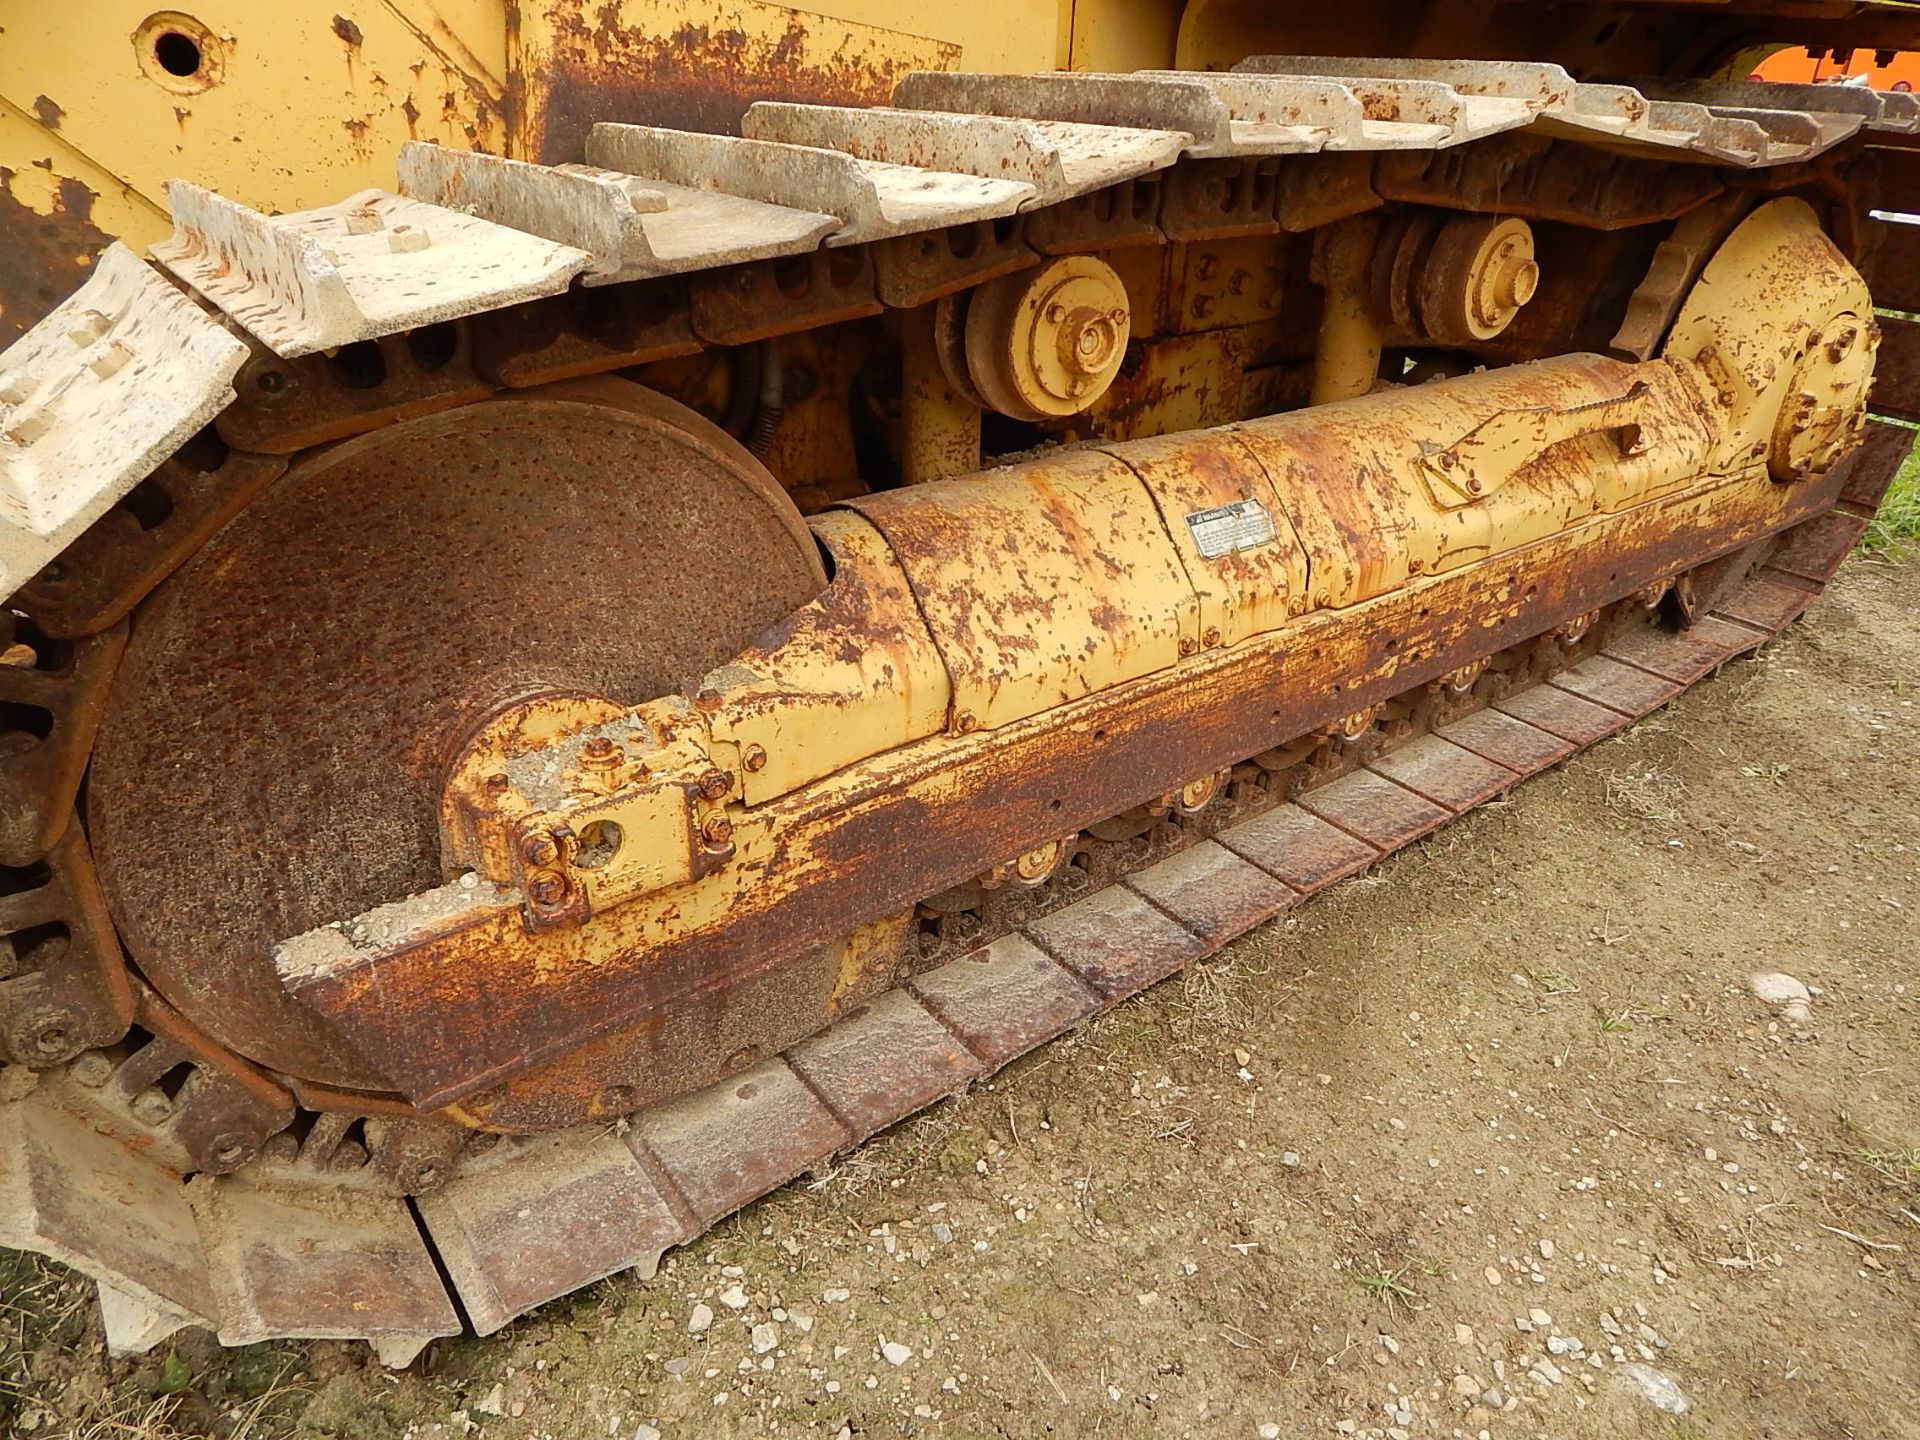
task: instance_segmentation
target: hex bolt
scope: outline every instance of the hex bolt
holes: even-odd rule
[[[428,1160],[418,1163],[405,1178],[405,1188],[409,1194],[417,1194],[436,1188],[443,1178],[443,1168],[435,1161]]]
[[[723,814],[715,814],[707,818],[702,825],[702,837],[708,847],[718,849],[724,848],[731,843],[733,828],[731,820]]]
[[[962,711],[955,717],[954,727],[956,731],[963,734],[973,732],[978,726],[978,719],[972,712]]]
[[[582,768],[594,771],[607,771],[618,767],[625,758],[623,749],[615,742],[604,737],[594,737],[587,740],[581,751],[580,762]]]
[[[1217,626],[1208,626],[1203,635],[1204,644],[1208,647],[1218,646],[1222,639],[1222,633]]]
[[[768,758],[766,750],[760,744],[750,744],[745,751],[743,759],[744,768],[748,771],[757,773],[766,767]]]
[[[699,792],[703,798],[712,801],[723,800],[733,789],[733,778],[730,773],[717,769],[710,769],[701,776],[698,783]]]
[[[74,1059],[69,1072],[74,1082],[87,1088],[98,1088],[106,1084],[113,1072],[114,1066],[109,1056],[93,1050]]]
[[[552,874],[542,874],[532,878],[527,885],[527,894],[532,903],[543,908],[550,908],[562,902],[567,895],[567,883],[562,877]]]
[[[527,864],[537,867],[551,866],[558,860],[560,852],[556,838],[550,831],[541,830],[529,834],[522,843],[522,854]]]
[[[145,1124],[157,1126],[165,1122],[173,1112],[173,1102],[162,1089],[151,1086],[137,1094],[130,1103],[129,1109],[135,1118]]]
[[[1197,652],[1198,643],[1192,636],[1182,636],[1178,643],[1178,651],[1181,656],[1190,656]]]

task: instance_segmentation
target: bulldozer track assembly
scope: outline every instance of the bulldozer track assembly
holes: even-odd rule
[[[1214,71],[997,75],[904,69],[884,106],[754,102],[731,134],[583,123],[579,159],[554,165],[407,143],[396,187],[279,215],[176,181],[156,267],[114,243],[79,288],[0,356],[0,564],[11,599],[0,683],[0,1238],[92,1276],[112,1345],[137,1352],[191,1324],[235,1345],[283,1335],[367,1339],[390,1364],[662,1255],[741,1206],[1655,709],[1796,619],[1854,546],[1907,448],[1920,407],[1920,326],[1882,307],[1920,305],[1913,236],[1873,213],[1920,202],[1920,102],[1864,89],[1676,79],[1586,83],[1553,63],[1277,56]]]

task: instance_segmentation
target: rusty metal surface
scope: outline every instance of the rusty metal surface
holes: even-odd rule
[[[879,998],[869,1007],[828,1030],[806,1040],[787,1052],[787,1061],[855,1139],[863,1139],[984,1073],[984,1063],[955,1039],[943,1025],[908,993],[899,989]]]
[[[1574,743],[1495,709],[1489,708],[1459,718],[1439,732],[1454,744],[1518,774],[1528,774],[1557,762],[1574,752]]]
[[[701,340],[716,345],[741,345],[772,337],[879,314],[883,307],[877,296],[872,253],[868,247],[852,247],[736,266],[696,277],[692,284],[692,328]]]
[[[1556,677],[1550,684],[1634,718],[1659,705],[1678,693],[1681,687],[1674,682],[1600,655],[1594,657]]]
[[[383,1089],[380,1073],[286,998],[265,956],[280,937],[431,886],[442,879],[438,814],[443,770],[466,731],[499,702],[545,688],[640,697],[675,691],[811,596],[822,580],[814,545],[776,485],[737,446],[691,413],[629,385],[599,380],[408,422],[321,453],[241,516],[155,599],[119,678],[94,767],[88,808],[106,890],[128,946],[152,981],[242,1055],[325,1082]],[[582,555],[606,555],[610,536],[628,545],[620,562],[581,566]],[[283,624],[228,625],[233,614],[283,617]]]
[[[10,653],[0,665],[0,866],[25,867],[44,856],[70,823],[77,794],[127,636],[125,624],[71,641],[56,641],[38,633],[32,622],[7,614],[0,623]]]
[[[486,395],[493,386],[474,371],[474,324],[450,322],[358,343],[329,353],[287,360],[259,347],[235,380],[236,400],[216,421],[220,439],[237,449],[284,456],[405,418],[470,403]],[[393,403],[396,391],[407,397],[402,405]]]
[[[1546,732],[1560,737],[1576,747],[1593,744],[1623,728],[1627,722],[1621,713],[1557,687],[1543,686],[1497,701],[1494,709]]]
[[[700,1225],[708,1225],[767,1192],[850,1143],[850,1135],[816,1093],[783,1060],[771,1059],[674,1103],[653,1108],[640,1117],[628,1143],[665,1172],[676,1193]]]
[[[1297,892],[1218,843],[1206,841],[1128,876],[1126,884],[1212,947],[1287,909],[1299,899]]]
[[[282,456],[249,454],[230,449],[207,431],[171,457],[22,588],[12,603],[52,637],[73,638],[108,630],[126,617],[153,589],[284,472],[287,461]]]
[[[1327,611],[1287,627],[1285,646],[1242,645],[1196,673],[1089,699],[1042,735],[1013,728],[980,736],[969,762],[881,772],[851,791],[831,787],[818,797],[820,867],[795,891],[761,884],[730,901],[724,925],[661,944],[626,931],[641,911],[614,909],[585,931],[521,941],[490,917],[365,964],[296,979],[299,998],[393,1063],[392,1081],[423,1103],[438,1103],[583,1042],[582,1023],[607,1031],[671,1012],[674,994],[688,985],[722,983],[782,962],[800,936],[846,929],[863,910],[939,892],[1025,846],[1029,834],[1089,823],[1187,782],[1193,765],[1223,764],[1274,746],[1552,624],[1588,613],[1607,590],[1631,594],[1672,571],[1677,559],[1727,551],[1830,506],[1840,481],[1835,477],[1759,492],[1769,514],[1682,500],[1646,507],[1618,521],[1617,539],[1587,546],[1552,537],[1507,557],[1509,608],[1489,613],[1471,571],[1443,578],[1416,599],[1404,590],[1381,597],[1376,613],[1381,630],[1402,640],[1394,652],[1371,654],[1347,615]],[[527,1004],[527,976],[568,959],[584,941],[608,958],[576,973],[580,1007],[565,1019]],[[519,1066],[464,1039],[511,1024],[528,1048]],[[1266,692],[1287,698],[1270,711],[1249,712],[1233,700],[1256,671]],[[444,1021],[431,1046],[405,1017],[432,1011]],[[888,841],[909,814],[920,843],[904,849]],[[1097,730],[1104,736],[1098,765],[1088,764],[1084,738]],[[1330,703],[1316,675],[1339,674],[1343,691]],[[643,943],[650,960],[642,972],[619,959]],[[377,983],[387,1003],[372,1010],[361,999]],[[466,977],[451,991],[443,977]]]
[[[1725,186],[1722,176],[1708,167],[1677,165],[1616,154],[1589,146],[1526,133],[1494,137],[1459,152],[1405,152],[1380,156],[1374,168],[1373,185],[1387,199],[1564,223],[1586,229],[1615,229],[1677,218],[1713,198]]]
[[[450,949],[434,988],[401,989],[399,1004],[414,1026],[414,1039],[442,1027],[479,1035],[492,1018],[486,1002],[498,997],[509,1012],[510,1049],[531,1035],[532,1047],[483,1091],[448,1087],[439,1095],[463,1095],[458,1120],[528,1130],[617,1114],[708,1083],[732,1087],[730,1105],[706,1091],[679,1105],[680,1128],[650,1126],[627,1142],[634,1165],[604,1147],[507,1179],[464,1188],[448,1245],[463,1251],[461,1285],[472,1287],[481,1310],[498,1319],[620,1264],[643,1264],[677,1233],[688,1233],[828,1151],[994,1066],[1092,1010],[1094,990],[1109,999],[1174,968],[1336,875],[1364,865],[1388,847],[1509,783],[1515,772],[1558,758],[1571,743],[1493,710],[1457,722],[1460,740],[1402,740],[1448,711],[1426,697],[1450,673],[1433,667],[1463,657],[1474,644],[1525,639],[1516,607],[1476,638],[1410,622],[1410,610],[1384,607],[1374,619],[1409,637],[1408,648],[1385,663],[1334,643],[1325,662],[1341,675],[1359,674],[1361,696],[1324,709],[1335,724],[1360,716],[1354,742],[1325,742],[1300,765],[1236,766],[1226,788],[1192,815],[1168,814],[1165,800],[1192,776],[1170,768],[1167,757],[1187,753],[1192,696],[1166,687],[1133,709],[1092,707],[1065,717],[1057,737],[1018,736],[989,758],[988,787],[946,795],[927,773],[902,775],[903,803],[889,811],[870,795],[843,787],[831,797],[854,817],[846,835],[807,853],[781,856],[782,863],[821,864],[838,893],[774,922],[754,898],[734,939],[751,952],[743,958],[701,937],[692,945],[669,947],[643,998],[632,984],[638,957],[654,962],[651,935],[672,934],[676,917],[654,910],[595,946],[586,959],[612,972],[569,987],[563,1006],[583,1005],[574,1018],[577,1034],[599,1022],[602,1009],[627,1005],[640,1026],[590,1043],[563,1058],[536,1065],[546,1016],[524,1025],[527,996],[551,996],[539,987],[581,958],[548,945],[533,976],[516,974],[499,952],[527,943],[511,926],[477,936],[479,946]],[[703,313],[682,289],[615,287],[579,309],[568,296],[524,307],[523,316],[537,322],[486,350],[490,320],[451,327],[457,357],[441,379],[397,339],[327,361],[327,395],[308,386],[302,409],[229,415],[227,435],[267,447],[311,444],[471,398],[513,368],[514,383],[694,350],[701,342],[689,321],[702,312],[711,338],[752,339],[794,325],[836,324],[909,297],[909,290],[888,291],[887,254],[862,250],[856,264],[816,256],[805,268],[763,266],[736,295],[721,295],[705,281]],[[951,894],[979,875],[1003,873],[1006,857],[990,848],[1051,825],[1071,833],[1073,820],[1049,821],[1039,807],[1058,813],[1091,759],[1155,776],[1164,791],[1158,800],[1125,800],[1109,775],[1094,777],[1102,799],[1120,813],[1147,812],[1145,828],[1118,845],[1067,846],[1073,864],[1026,900],[999,890],[945,920],[987,920],[988,933],[1017,926],[1067,894],[1066,879],[1097,885],[1124,874],[1131,889],[1085,923],[1112,922],[1114,944],[1058,926],[1074,943],[1053,942],[1064,956],[1080,945],[1085,978],[1075,979],[1028,940],[1010,936],[984,955],[917,974],[908,990],[857,1009],[906,972],[916,935],[898,935],[852,955],[833,946],[796,950],[796,936],[829,934],[874,897],[857,895],[852,882],[863,870],[911,899],[914,885],[942,885]],[[1554,698],[1541,713],[1568,731],[1601,718],[1620,723],[1762,635],[1758,627],[1791,618],[1842,554],[1862,520],[1848,513],[1801,527],[1766,571],[1725,600],[1733,619],[1704,616],[1676,637],[1638,629],[1570,668],[1543,658],[1539,674],[1553,673]],[[303,1188],[331,1182],[404,1193],[438,1188],[454,1170],[463,1182],[519,1161],[517,1149],[486,1163],[463,1151],[460,1131],[424,1118],[391,1096],[367,1096],[366,1114],[358,1114],[355,1093],[310,1085],[301,1097],[323,1111],[290,1158],[278,1152],[294,1135],[283,1132],[261,1164],[285,1162],[280,1177]],[[290,1112],[275,1082],[240,1065],[156,1003],[146,1013],[163,1038],[137,1050],[122,1072],[141,1089],[118,1097],[124,1105],[143,1100],[156,1121],[155,1152],[210,1173],[242,1160],[258,1145],[216,1125],[252,1105],[265,1117],[247,1135],[283,1124]],[[1205,167],[1191,163],[1159,181],[1089,207],[1081,231],[1066,223],[1050,242],[1110,248],[1117,238],[1157,242],[1167,229],[1177,236],[1270,233],[1302,192],[1284,182],[1307,169],[1265,170],[1236,160],[1233,175],[1245,186],[1208,186]],[[1653,587],[1682,560],[1792,521],[1832,497],[1836,476],[1811,481],[1804,492],[1745,519],[1710,505],[1670,507],[1663,524],[1621,527],[1643,562],[1633,577]],[[276,1333],[299,1323],[299,1267],[275,1271],[276,1254],[222,1256],[221,1308],[232,1322],[221,1333],[240,1339]],[[1524,608],[1577,620],[1624,581],[1620,574],[1579,576],[1540,595],[1544,570],[1530,557],[1504,582],[1507,599],[1525,589]],[[1298,703],[1263,727],[1255,717],[1198,716],[1201,751],[1234,761],[1249,753],[1235,745],[1276,746],[1290,724],[1321,725],[1318,709]],[[573,1254],[561,1264],[508,1221],[525,1220],[524,1206],[508,1218],[502,1209],[534,1193],[529,1182],[563,1196],[560,1248]],[[1595,215],[1671,203],[1595,168],[1580,183],[1600,199]],[[933,257],[916,284],[941,288],[987,278],[969,256]],[[381,358],[391,380],[357,392],[340,384],[338,361],[352,362],[370,353]],[[1324,564],[1367,529],[1366,518],[1342,516],[1317,537],[1316,563]],[[1332,207],[1378,203],[1364,184],[1365,167],[1337,171],[1362,182],[1321,195],[1309,187],[1302,204]],[[796,1050],[794,1065],[755,1066],[759,1057],[828,1020],[853,1013],[843,1025]],[[988,798],[1017,812],[996,836],[972,834],[961,818],[970,805],[976,821]],[[285,769],[247,758],[229,782],[272,794]],[[931,848],[919,871],[888,853],[884,864],[867,865],[905,830]],[[193,1065],[200,1088],[165,1095],[154,1069],[170,1060]],[[1107,746],[1116,715],[1159,744],[1162,755]],[[1435,167],[1451,198],[1433,203],[1473,203],[1475,175],[1465,158],[1449,177]],[[384,1332],[371,1321],[366,1330],[404,1347],[411,1335],[430,1333],[396,1313]],[[1251,683],[1252,669],[1221,664],[1204,679],[1228,692]],[[1319,678],[1310,668],[1279,676],[1281,688],[1308,695]],[[1229,822],[1297,790],[1300,800],[1230,830]],[[1184,514],[1155,489],[1161,521],[1179,541]],[[266,701],[276,707],[315,688],[309,671]],[[951,955],[966,930],[956,923],[922,959]],[[576,1160],[601,1178],[577,1188],[563,1176]],[[378,1285],[345,1291],[352,1304],[377,1307]],[[781,1125],[779,1144],[747,1140],[749,1124],[759,1123],[763,1139]],[[1557,484],[1580,469],[1572,462],[1547,466]],[[1203,619],[1194,625],[1196,649],[1214,644]],[[256,832],[272,828],[261,807],[247,814]],[[1303,644],[1336,632],[1308,625],[1299,636]],[[539,621],[566,612],[558,602],[540,606]],[[635,1232],[621,1230],[621,1207],[640,1222]],[[981,757],[980,748],[961,746],[956,764]],[[1179,560],[1197,586],[1194,556],[1182,552]],[[334,1232],[316,1230],[310,1238],[322,1252]],[[1029,925],[1036,943],[1044,926],[1068,910]],[[1041,238],[1047,238],[1047,212],[1032,217]],[[750,1157],[728,1149],[728,1142],[757,1146]],[[824,806],[806,818],[826,832]],[[163,1115],[152,1093],[158,1087],[168,1107]],[[1263,842],[1253,828],[1270,820]],[[1290,572],[1285,594],[1300,588]],[[167,568],[191,546],[180,545]]]
[[[957,61],[960,47],[750,0],[740,0],[723,18],[709,6],[693,3],[623,0],[589,9],[559,0],[539,0],[520,9],[517,39],[521,109],[515,121],[514,153],[547,164],[578,160],[590,126],[607,118],[714,133],[738,133],[740,119],[756,100],[773,99],[843,105],[884,104],[898,79],[916,68],[941,68]]]
[[[1502,793],[1520,778],[1515,771],[1478,755],[1437,734],[1418,739],[1373,761],[1371,767],[1396,783],[1453,812],[1462,811]]]
[[[72,822],[44,858],[31,866],[0,871],[0,1061],[38,1069],[59,1064],[86,1050],[111,1044],[124,1034],[133,1017],[133,997],[113,928],[98,886],[80,824]]]
[[[473,1329],[489,1335],[521,1312],[610,1274],[637,1267],[649,1279],[662,1252],[696,1233],[690,1219],[680,1216],[623,1141],[598,1126],[498,1147],[482,1165],[414,1203]]]
[[[1060,1034],[1101,1008],[1100,995],[1069,973],[1025,936],[1011,935],[913,979],[911,991],[936,1018],[990,1068],[998,1068],[1037,1045]]]
[[[1380,849],[1295,803],[1288,803],[1221,834],[1220,842],[1303,895],[1365,870],[1383,853]]]
[[[662,1250],[690,1239],[724,1213],[951,1088],[1001,1065],[1024,1048],[1202,957],[1215,947],[1126,887],[1114,885],[986,950],[914,980],[915,1001],[902,992],[794,1052],[646,1116],[623,1145],[597,1125],[539,1142],[505,1142],[467,1164],[445,1193],[420,1200],[419,1210],[466,1310],[482,1332],[600,1275],[632,1266],[649,1275]],[[365,1335],[389,1364],[406,1364],[428,1335],[448,1333],[443,1299],[418,1260],[417,1242],[366,1194],[283,1193],[256,1177],[195,1179],[190,1214],[177,1181],[103,1135],[70,1137],[71,1118],[19,1103],[0,1109],[0,1150],[28,1199],[5,1213],[8,1239],[66,1257],[99,1277],[120,1344],[149,1343],[183,1323],[209,1323],[230,1341],[284,1334]],[[1289,805],[1220,832],[1223,843],[1306,893],[1381,853]],[[1770,632],[1709,617],[1677,632],[1649,622],[1645,612],[1608,646],[1637,666],[1676,674],[1761,644]],[[1490,719],[1521,774],[1555,763],[1569,746],[1498,711],[1478,711],[1441,732],[1462,740]],[[132,1246],[95,1202],[140,1204],[153,1229]],[[1738,608],[1776,584],[1764,570],[1725,597]],[[930,1075],[913,1069],[929,1044],[945,1058]],[[413,1268],[418,1283],[393,1291],[392,1267]],[[318,1305],[301,1305],[299,1288],[318,1285]],[[1244,892],[1240,871],[1229,870],[1228,896]],[[1539,685],[1563,702],[1582,705],[1571,693]]]
[[[1872,406],[1877,413],[1912,422],[1920,422],[1920,322],[1894,316],[1881,316],[1882,339]]]

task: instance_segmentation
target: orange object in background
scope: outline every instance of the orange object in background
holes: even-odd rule
[[[1802,48],[1782,50],[1768,57],[1753,71],[1752,78],[1768,81],[1802,83],[1836,83],[1846,81],[1864,83],[1876,89],[1906,92],[1920,91],[1920,51],[1885,52],[1866,49],[1817,53]]]

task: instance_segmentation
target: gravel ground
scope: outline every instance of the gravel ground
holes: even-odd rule
[[[616,1276],[487,1339],[438,1343],[412,1372],[388,1375],[352,1345],[287,1343],[226,1354],[193,1337],[138,1364],[104,1359],[88,1289],[54,1267],[13,1258],[0,1267],[11,1339],[5,1377],[15,1434],[490,1437],[819,1436],[1583,1437],[1891,1437],[1920,1435],[1920,968],[1920,567],[1856,560],[1785,640],[1642,723],[1174,980],[727,1222],[648,1281]]]

